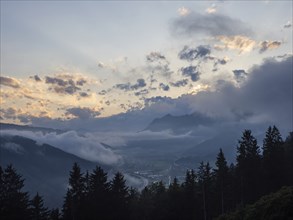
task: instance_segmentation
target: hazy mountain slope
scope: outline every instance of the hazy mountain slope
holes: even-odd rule
[[[216,122],[215,120],[209,117],[203,115],[199,113],[195,113],[188,115],[174,116],[170,114],[168,114],[160,118],[155,119],[149,124],[145,130],[155,131],[171,130],[177,133],[187,132],[200,125],[211,125]]]
[[[4,167],[9,164],[12,164],[25,179],[25,189],[29,190],[31,195],[37,192],[44,196],[47,205],[51,207],[59,206],[62,204],[64,195],[65,195],[69,173],[74,162],[76,162],[85,170],[92,170],[96,165],[95,163],[87,161],[76,156],[65,152],[52,146],[45,144],[39,145],[33,140],[18,136],[6,136],[0,135],[0,164]]]
[[[36,127],[25,125],[20,125],[4,123],[0,123],[0,130],[12,130],[27,131],[38,132],[47,133],[54,132],[58,134],[63,133],[64,131],[57,129],[48,128],[40,127]]]
[[[223,151],[227,160],[230,162],[234,161],[236,156],[236,147],[241,134],[240,130],[239,132],[235,131],[236,132],[223,132],[220,134],[214,137],[204,141],[190,148],[183,153],[181,158],[175,162],[183,166],[189,167],[195,164],[198,166],[198,164],[202,161],[209,161],[212,166],[214,165],[214,162],[218,153],[221,147]]]

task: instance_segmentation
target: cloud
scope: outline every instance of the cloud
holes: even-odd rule
[[[141,90],[140,91],[133,93],[136,95],[134,96],[139,96],[148,94],[150,92],[146,89]]]
[[[68,82],[60,78],[54,77],[52,77],[46,76],[45,81],[45,83],[50,84],[57,84],[59,86],[68,86],[66,85],[71,84],[72,86],[73,82],[73,81]]]
[[[87,84],[87,80],[83,79],[79,79],[76,81],[76,85],[83,86],[86,82]]]
[[[279,41],[264,41],[260,42],[260,48],[259,53],[262,53],[266,51],[272,49],[274,49],[278,48],[281,44],[281,42]]]
[[[109,165],[113,165],[121,163],[123,159],[120,155],[116,154],[113,150],[105,147],[101,144],[104,140],[103,135],[99,136],[95,134],[86,133],[81,136],[77,132],[73,131],[69,131],[64,133],[59,134],[53,133],[55,132],[45,134],[41,132],[22,131],[10,130],[1,130],[1,135],[17,135],[36,140],[39,145],[46,143],[53,146],[58,148],[64,151],[75,155],[84,159]],[[112,142],[116,138],[112,137]],[[111,143],[111,141],[108,142]]]
[[[223,44],[217,45],[219,44],[214,45],[214,48],[218,50],[228,49],[237,50],[241,52],[239,53],[248,52],[249,52],[255,48],[256,42],[248,37],[239,35],[233,36],[228,36],[220,35],[222,36],[217,36],[216,39],[220,41]]]
[[[167,77],[168,77],[173,73],[170,69],[169,67],[170,63],[166,58],[165,56],[158,52],[151,52],[150,54],[146,55],[146,59],[147,63],[146,70],[147,72],[151,72],[152,76],[156,73],[157,73],[162,76]]]
[[[107,93],[107,91],[106,90],[102,90],[97,94],[102,95],[106,95]]]
[[[26,152],[25,151],[23,147],[17,144],[13,143],[4,143],[6,144],[1,144],[1,146],[0,147],[8,150],[18,154],[22,154]]]
[[[213,36],[223,35],[227,36],[236,35],[251,35],[252,33],[251,29],[247,25],[241,21],[221,14],[201,14],[194,12],[192,12],[187,15],[174,19],[171,25],[171,31],[176,35],[188,36],[189,37],[197,35],[201,33],[207,34]]]
[[[255,66],[246,72],[240,69],[234,71],[235,77],[241,78],[247,77],[240,85],[235,86],[234,83],[222,81],[215,91],[201,91],[194,95],[183,95],[177,99],[173,99],[164,97],[156,97],[145,99],[147,109],[151,109],[154,112],[164,111],[172,114],[190,114],[194,112],[199,112],[215,119],[219,118],[232,126],[232,128],[241,124],[247,127],[260,126],[272,124],[279,126],[287,132],[292,131],[292,72],[293,58],[292,56],[280,61],[273,59],[267,59],[260,65]]]
[[[184,80],[180,80],[173,83],[174,82],[169,83],[173,86],[176,87],[183,87],[187,85],[188,83],[188,79],[182,79]]]
[[[84,107],[83,108],[77,107],[73,107],[75,108],[71,108],[67,109],[65,115],[71,115],[78,118],[85,120],[97,117],[98,116],[101,114],[99,111],[96,111],[90,108]]]
[[[67,74],[62,74],[54,77],[46,76],[45,79],[45,83],[48,84],[53,85],[53,87],[50,87],[49,90],[61,94],[67,94],[72,95],[74,94],[81,89],[80,87],[84,86],[87,82],[87,80],[85,78]]]
[[[8,107],[10,108],[2,108],[0,109],[1,117],[4,119],[14,120],[18,120],[22,123],[29,123],[33,117],[48,117],[48,112],[44,111],[39,111],[38,113],[32,112],[32,108],[28,111],[24,111],[24,110],[20,108],[19,109],[12,107]],[[31,105],[30,107],[32,107]]]
[[[189,11],[191,10],[185,7],[180,7],[180,9],[179,7],[177,11],[180,16],[188,16],[186,15],[190,14],[191,11]]]
[[[42,81],[40,77],[38,75],[34,75],[34,77],[33,77],[36,82],[38,82]]]
[[[161,90],[162,89],[164,91],[169,91],[170,89],[169,85],[162,83],[161,82],[159,86]]]
[[[287,28],[291,28],[292,26],[292,25],[291,21],[287,21],[287,23],[282,27]]]
[[[91,96],[87,93],[85,92],[81,92],[79,93],[80,97],[87,98],[85,97],[89,97]]]
[[[123,84],[117,84],[113,87],[115,88],[119,88],[117,89],[128,91],[132,90],[136,90],[140,88],[142,88],[146,86],[146,83],[144,79],[137,79],[137,82],[134,84],[127,83]]]
[[[245,80],[248,74],[244,71],[246,70],[239,69],[235,69],[237,70],[233,70],[234,76],[237,82],[239,83]]]
[[[131,86],[131,89],[137,90],[135,89],[141,88],[146,86],[145,80],[143,79],[137,79],[137,83]]]
[[[212,6],[207,8],[205,11],[209,14],[211,14],[216,13],[217,9],[216,5],[214,4],[212,4]]]
[[[183,76],[189,76],[193,82],[195,82],[199,80],[199,72],[197,71],[197,67],[195,66],[189,66],[187,67],[183,67],[179,70],[181,71]]]
[[[160,60],[166,60],[165,56],[158,52],[151,52],[150,54],[146,56],[147,61],[150,62],[160,62]]]
[[[8,119],[15,119],[17,118],[17,114],[21,113],[19,112],[20,111],[14,108],[10,107],[7,109],[1,108],[0,111],[1,113],[1,117]]]
[[[228,57],[224,57],[224,58],[217,59],[217,63],[223,65],[227,64],[227,63],[230,59]]]
[[[0,84],[6,86],[14,88],[20,88],[20,85],[19,81],[14,78],[8,77],[0,76]]]
[[[204,58],[211,53],[209,46],[205,46],[201,45],[195,48],[191,48],[187,46],[183,46],[185,47],[180,51],[178,55],[181,60],[193,61],[194,60],[200,58]]]
[[[212,66],[214,66],[213,71],[217,71],[218,69],[218,65],[226,65],[228,61],[229,63],[230,59],[226,56],[222,58],[219,58],[210,56],[207,58],[214,61],[214,65]]]

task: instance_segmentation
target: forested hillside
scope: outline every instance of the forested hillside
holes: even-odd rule
[[[1,219],[71,219],[75,220],[106,219],[112,220],[125,219],[135,220],[139,219],[148,220],[199,219],[210,220],[222,215],[219,219],[292,219],[292,212],[289,207],[293,207],[292,191],[293,181],[293,132],[283,141],[278,129],[274,126],[268,128],[261,148],[250,130],[245,130],[237,145],[236,163],[228,165],[224,153],[220,148],[214,167],[208,162],[202,162],[196,170],[187,170],[185,179],[181,184],[176,177],[168,187],[162,182],[155,182],[146,187],[140,192],[135,189],[127,187],[123,174],[118,171],[112,180],[108,180],[107,174],[102,168],[97,166],[93,171],[82,173],[78,164],[74,163],[69,175],[68,188],[64,200],[63,206],[60,210],[56,209],[48,211],[40,195],[29,195],[23,191],[24,180],[11,165],[0,169],[0,213]],[[279,191],[273,195],[269,193]],[[225,215],[234,211],[234,213]]]

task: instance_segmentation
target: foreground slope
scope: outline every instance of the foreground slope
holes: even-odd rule
[[[216,219],[221,220],[236,220],[240,219],[247,220],[256,220],[254,219],[263,220],[285,220],[293,219],[293,186],[288,187],[284,187],[275,193],[270,194],[259,199],[258,201],[251,205],[249,205],[244,208],[230,214],[224,215]]]
[[[40,145],[33,140],[18,136],[6,136],[0,135],[0,165],[4,167],[11,163],[22,175],[25,179],[26,190],[28,190],[32,196],[37,192],[44,196],[48,206],[53,207],[58,207],[62,204],[63,198],[66,192],[69,172],[74,162],[76,162],[82,166],[86,170],[92,170],[97,164],[80,158],[74,155],[65,152],[47,144]]]

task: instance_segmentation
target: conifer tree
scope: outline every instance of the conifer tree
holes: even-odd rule
[[[128,219],[129,217],[129,203],[128,199],[129,195],[128,192],[128,188],[126,185],[126,180],[125,180],[123,175],[119,172],[117,172],[114,177],[110,184],[110,190],[111,196],[112,202],[111,200],[112,207],[113,209],[111,213],[112,219]]]
[[[211,182],[212,182],[211,168],[208,162],[205,165],[204,162],[201,162],[199,167],[198,170],[198,178],[201,189],[203,205],[203,219],[205,220],[209,219],[210,214],[209,213],[209,198]]]
[[[47,220],[49,216],[49,213],[48,208],[44,207],[44,202],[42,197],[37,193],[30,202],[30,208],[31,216],[31,220]]]
[[[90,219],[96,219],[100,218],[103,219],[107,219],[110,211],[109,207],[112,205],[109,203],[109,199],[110,195],[109,190],[110,185],[107,181],[107,174],[101,167],[97,166],[89,176],[89,197],[88,195],[89,202],[88,206],[90,209],[89,213],[90,212],[89,216],[91,216]]]
[[[56,209],[52,209],[49,214],[49,219],[52,220],[60,220],[60,213],[58,208]]]
[[[280,133],[277,127],[273,125],[273,129],[270,125],[267,131],[263,143],[263,166],[264,178],[266,190],[265,193],[268,193],[276,190],[281,187],[282,183],[284,180],[283,169],[284,171],[284,154],[282,146],[283,145],[283,141]]]
[[[69,184],[69,188],[67,191],[63,208],[63,218],[66,219],[76,220],[81,219],[82,202],[84,197],[84,191],[85,187],[84,182],[84,178],[81,172],[79,165],[75,162],[71,171],[70,170]]]
[[[240,141],[239,139],[239,144],[237,148],[237,159],[236,157],[237,165],[237,174],[239,178],[240,182],[240,194],[241,206],[248,202],[254,201],[257,197],[259,193],[260,169],[260,164],[261,160],[259,146],[257,145],[257,141],[253,135],[252,135],[250,130],[245,130],[242,136]]]
[[[182,219],[195,219],[198,214],[199,201],[198,198],[197,194],[198,192],[198,186],[196,180],[196,175],[194,171],[195,170],[189,170],[186,172],[185,181],[182,186],[183,188],[183,197],[184,203],[183,207],[184,207],[183,215]]]
[[[288,185],[293,185],[293,132],[290,132],[283,145],[284,152],[285,158],[284,156],[285,163],[284,161],[285,167],[285,168],[283,172],[285,177],[285,184]]]
[[[214,169],[215,176],[216,180],[217,191],[220,192],[221,209],[221,213],[224,214],[225,210],[225,194],[227,190],[227,186],[228,184],[227,182],[229,169],[223,152],[221,148],[220,151],[217,156],[217,159],[215,165],[216,165],[216,169]]]
[[[178,220],[182,219],[183,213],[182,214],[183,208],[182,189],[177,178],[175,177],[169,187],[167,193],[168,191],[168,212],[167,219],[174,220]]]
[[[1,218],[14,220],[23,219],[25,220],[30,218],[29,207],[28,209],[29,204],[29,200],[28,193],[22,191],[24,186],[24,180],[16,171],[12,166],[13,165],[8,165],[4,171],[1,171],[1,179],[0,196],[1,200],[0,207],[0,214]]]

